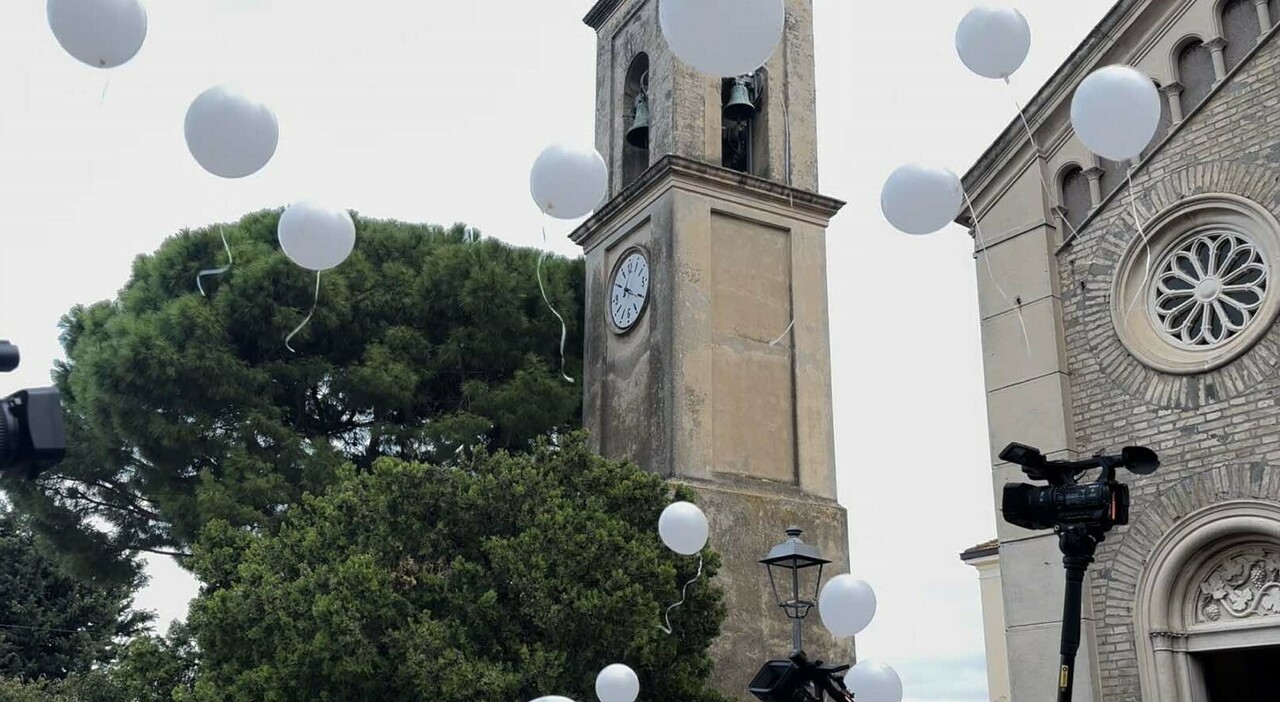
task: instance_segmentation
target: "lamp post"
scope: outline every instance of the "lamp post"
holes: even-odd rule
[[[792,621],[793,654],[803,650],[802,631],[803,621],[812,608],[816,606],[820,590],[823,567],[831,562],[822,557],[817,549],[801,540],[802,530],[793,526],[786,530],[787,539],[772,548],[767,556],[758,562],[766,566],[772,590],[779,606]],[[783,584],[784,590],[779,591],[779,579]]]
[[[796,527],[786,529],[787,539],[772,548],[767,556],[758,562],[766,566],[772,590],[779,606],[792,622],[792,652],[787,660],[768,661],[749,685],[748,690],[763,702],[819,702],[830,696],[832,700],[851,702],[854,698],[843,682],[843,676],[850,666],[829,666],[818,660],[811,661],[803,650],[802,627],[805,618],[818,602],[824,566],[830,563],[817,549],[801,540],[802,530]]]

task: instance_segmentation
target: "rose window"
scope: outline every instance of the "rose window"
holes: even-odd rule
[[[1168,253],[1157,270],[1151,289],[1150,309],[1157,328],[1179,345],[1199,349],[1211,349],[1230,341],[1254,321],[1266,295],[1269,275],[1267,264],[1259,248],[1237,233],[1224,230],[1215,230],[1201,233],[1183,242]]]

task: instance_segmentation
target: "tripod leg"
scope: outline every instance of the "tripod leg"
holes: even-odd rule
[[[1071,702],[1075,678],[1075,659],[1080,645],[1082,597],[1083,583],[1087,567],[1092,561],[1096,542],[1086,536],[1064,533],[1060,540],[1064,556],[1064,564],[1066,572],[1066,583],[1061,643],[1061,661],[1058,677],[1058,702]]]
[[[1071,702],[1072,698],[1075,674],[1074,665],[1080,642],[1082,585],[1084,570],[1068,567],[1067,572],[1061,647],[1061,662],[1058,685],[1058,702]]]

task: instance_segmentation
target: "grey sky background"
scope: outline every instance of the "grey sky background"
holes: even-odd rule
[[[60,356],[56,322],[71,306],[111,297],[127,279],[131,261],[175,232],[310,197],[331,201],[369,216],[445,224],[461,221],[514,245],[541,245],[541,217],[528,197],[528,166],[551,140],[593,141],[595,37],[581,21],[591,0],[360,0],[149,0],[149,40],[135,61],[108,74],[83,66],[64,54],[47,28],[43,1],[23,0],[0,3],[0,335],[22,346],[23,367],[0,382],[0,392],[47,383],[52,361]],[[1013,96],[1027,100],[1110,6],[1110,0],[1027,0],[1018,5],[1033,26],[1032,56],[1009,88],[968,74],[953,52],[953,29],[972,3],[961,0],[816,0],[821,190],[850,202],[828,235],[835,408],[842,502],[850,509],[854,573],[874,584],[881,604],[875,623],[858,640],[859,655],[897,667],[912,702],[978,702],[987,698],[976,572],[958,562],[960,550],[995,535],[971,241],[958,226],[924,239],[897,234],[883,221],[878,204],[881,182],[896,166],[914,160],[963,171],[1014,117]],[[186,151],[181,127],[187,106],[201,91],[220,82],[239,87],[275,109],[283,135],[275,159],[262,173],[243,181],[223,181],[201,171]],[[171,563],[155,560],[140,605],[158,611],[161,626],[184,613],[196,585]],[[571,256],[577,252],[565,223],[549,231],[551,250]]]

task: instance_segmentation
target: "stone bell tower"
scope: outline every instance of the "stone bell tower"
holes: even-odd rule
[[[711,544],[724,558],[718,582],[726,591],[728,616],[714,651],[717,687],[736,699],[751,700],[746,687],[765,660],[785,657],[791,649],[790,625],[775,603],[761,560],[793,524],[830,560],[829,575],[848,571],[847,513],[838,505],[831,400],[825,228],[844,203],[817,193],[812,0],[788,0],[784,42],[762,70],[737,82],[700,74],[674,57],[660,32],[657,0],[599,0],[584,20],[598,32],[596,144],[609,166],[611,200],[572,235],[585,251],[587,272],[584,421],[602,455],[631,459],[644,468],[694,487],[711,523]],[[830,639],[813,615],[804,627],[806,651],[829,661],[852,662],[850,646]],[[741,109],[744,96],[755,109]]]

